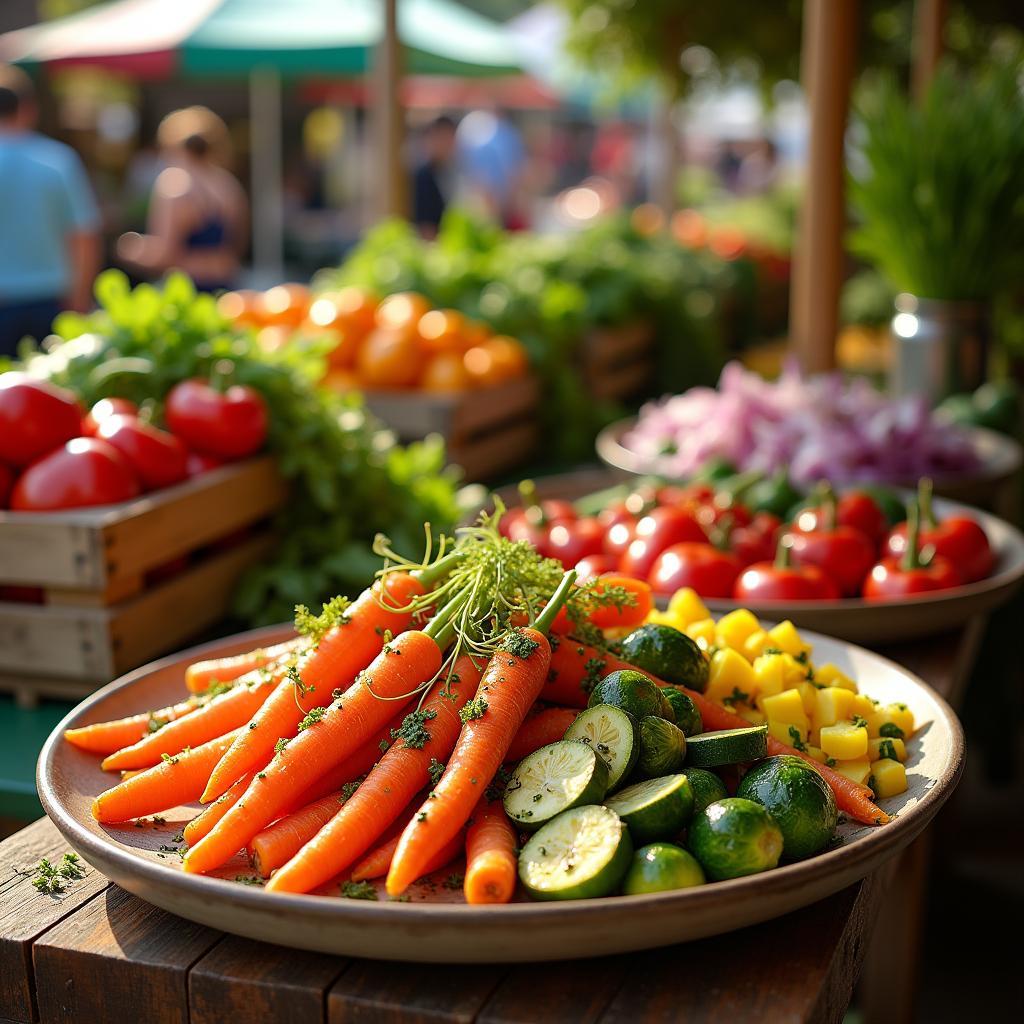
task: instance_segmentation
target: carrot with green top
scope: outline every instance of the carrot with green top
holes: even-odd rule
[[[552,653],[546,633],[573,586],[575,571],[568,571],[532,627],[524,627],[510,632],[490,659],[474,699],[463,710],[464,726],[441,780],[402,835],[387,878],[388,894],[399,896],[421,874],[432,857],[464,827],[480,797],[482,787],[488,784],[505,758],[512,741],[544,685]]]
[[[488,800],[486,795],[475,808],[466,835],[466,870],[464,876],[464,893],[468,904],[508,903],[514,894],[517,876],[516,835],[500,799]]]
[[[105,756],[132,745],[171,722],[181,718],[200,707],[201,703],[199,695],[193,695],[183,702],[157,710],[146,712],[116,720],[97,723],[77,728],[65,730],[64,738],[75,747],[88,752]]]
[[[506,754],[506,761],[516,762],[544,746],[562,739],[566,731],[573,723],[578,715],[573,709],[551,707],[528,716],[516,734]]]
[[[211,831],[214,826],[242,796],[250,783],[255,773],[250,772],[238,780],[231,788],[215,801],[205,808],[184,827],[183,834],[185,842],[190,846],[197,842]]]
[[[213,766],[234,737],[229,733],[196,747],[165,758],[155,766],[131,777],[96,797],[92,805],[92,814],[97,821],[106,824],[115,823],[166,811],[177,806],[191,803],[198,798]]]
[[[196,662],[185,669],[185,681],[187,689],[191,692],[199,693],[218,683],[229,682],[275,661],[301,646],[303,642],[301,636],[281,643],[238,655]]]
[[[481,670],[469,655],[456,659],[451,673],[436,684],[420,707],[410,712],[394,735],[394,741],[343,808],[269,880],[267,891],[310,892],[351,865],[384,833],[419,790],[431,780],[431,764],[442,765],[452,751],[462,727],[460,713],[480,681]]]
[[[403,700],[432,680],[441,668],[442,650],[453,633],[452,617],[466,602],[469,595],[460,595],[436,616],[424,630],[408,630],[389,642],[366,670],[326,709],[314,708],[300,724],[295,739],[279,741],[277,755],[256,777],[242,798],[201,842],[190,849],[183,862],[186,872],[203,873],[217,868],[302,796],[308,788],[371,737],[393,715],[394,700]]]
[[[411,627],[413,619],[410,602],[425,593],[427,584],[452,563],[447,560],[442,567],[440,562],[420,574],[392,573],[371,585],[350,607],[331,602],[313,628],[325,630],[315,640],[315,646],[290,679],[282,681],[214,771],[202,798],[204,802],[216,798],[244,773],[269,763],[279,738],[293,738],[303,717],[316,707],[326,707],[334,698],[333,690],[351,685],[356,676],[381,652],[387,635],[397,636]]]

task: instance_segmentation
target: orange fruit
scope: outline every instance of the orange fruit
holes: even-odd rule
[[[486,343],[468,349],[463,356],[463,363],[471,385],[475,387],[486,387],[499,383],[504,379],[502,369],[497,360],[494,351],[487,347]]]
[[[272,324],[298,326],[308,313],[311,299],[309,288],[303,284],[291,283],[273,287],[260,296],[258,307],[264,322]]]
[[[488,339],[492,335],[492,331],[489,325],[481,321],[466,318],[462,333],[464,349],[468,349],[481,344]]]
[[[630,224],[636,232],[644,236],[650,236],[655,234],[665,226],[665,216],[661,208],[652,203],[644,203],[637,206],[630,215]]]
[[[529,360],[526,352],[519,340],[503,335],[491,337],[480,346],[490,351],[497,367],[503,379],[511,379],[523,376],[528,370]]]
[[[433,352],[461,349],[467,319],[457,310],[448,309],[446,310],[430,310],[419,319],[417,328],[418,334],[426,349]]]
[[[224,293],[217,300],[217,307],[222,316],[240,326],[257,326],[261,321],[258,309],[260,294],[252,290],[248,289]]]
[[[707,243],[708,233],[707,226],[703,216],[698,211],[691,209],[681,209],[672,214],[671,229],[673,235],[679,243],[685,247],[694,249],[701,248]]]
[[[262,349],[267,352],[275,352],[285,347],[291,339],[292,331],[290,327],[279,325],[269,325],[260,329],[257,335],[257,342]]]
[[[360,335],[366,335],[375,325],[375,313],[380,301],[379,297],[370,290],[354,286],[348,286],[326,296],[332,301],[337,312],[337,319]]]
[[[322,386],[329,390],[341,393],[359,389],[361,383],[359,377],[349,369],[337,368],[331,368],[322,380]]]
[[[390,388],[410,387],[417,382],[423,367],[424,357],[418,339],[407,331],[378,329],[371,332],[363,341],[358,354],[357,363],[358,373],[368,387]]]
[[[430,303],[423,295],[413,292],[394,293],[386,298],[377,306],[374,319],[376,327],[389,331],[402,331],[412,334],[423,315],[431,309]]]
[[[427,361],[420,383],[421,389],[428,392],[455,392],[467,389],[471,384],[470,378],[464,365],[463,356],[459,351],[438,352]]]

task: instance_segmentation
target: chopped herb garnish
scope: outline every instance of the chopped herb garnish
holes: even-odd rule
[[[887,738],[882,740],[879,745],[879,754],[881,758],[888,758],[894,760],[898,760],[895,748],[891,738]]]
[[[867,719],[859,715],[853,715],[852,719],[852,723],[855,728],[867,728]]]
[[[262,887],[264,884],[264,879],[256,874],[251,874],[249,875],[236,875],[234,881],[241,884],[252,886]]]
[[[404,719],[399,728],[391,730],[391,736],[393,740],[403,740],[406,748],[413,749],[422,749],[431,737],[425,726],[426,722],[436,718],[437,713],[434,709],[418,710],[411,711]]]
[[[904,731],[894,723],[890,722],[886,722],[881,725],[879,729],[879,737],[896,738],[904,739],[905,735]]]
[[[421,810],[416,816],[418,822],[423,822],[427,820],[427,812]]]
[[[428,771],[432,786],[435,786],[438,784],[446,768],[445,764],[432,757],[429,762]]]
[[[834,767],[837,762],[835,758],[831,756],[826,755],[825,761],[825,765],[829,767]]]
[[[444,887],[451,890],[457,890],[462,888],[464,881],[464,875],[457,873],[453,873],[447,877],[443,883]]]
[[[343,625],[348,621],[348,609],[350,603],[346,597],[338,596],[323,604],[320,615],[313,615],[305,605],[297,605],[295,609],[295,628],[299,634],[309,639],[316,645],[331,628]]]
[[[501,644],[499,650],[505,651],[522,660],[527,660],[540,646],[538,642],[531,639],[518,629],[512,629]]]
[[[368,881],[345,881],[341,887],[341,895],[345,898],[375,901],[379,898],[376,889],[372,882]]]
[[[607,662],[604,657],[596,656],[587,660],[584,665],[584,673],[580,685],[581,690],[587,693],[591,693],[598,682],[600,682],[606,673]]]
[[[327,708],[321,707],[313,707],[298,724],[298,732],[301,732],[320,722],[327,713]]]
[[[343,784],[341,788],[342,802],[346,801],[351,798],[359,787],[365,776],[359,778]]]
[[[167,763],[174,764],[179,763],[179,755],[173,755],[173,756],[166,752],[163,752],[161,756],[162,761]]]
[[[732,693],[721,700],[722,704],[729,706],[733,706],[738,703],[746,702],[750,695],[746,692],[734,686]]]
[[[483,717],[488,707],[488,703],[482,695],[479,695],[469,702],[459,711],[459,716],[464,723]]]
[[[807,746],[799,729],[794,725],[788,726],[788,732],[793,748],[799,751],[806,752]]]
[[[275,754],[280,754],[287,746],[290,740],[286,737],[280,737],[276,742],[274,748]]]

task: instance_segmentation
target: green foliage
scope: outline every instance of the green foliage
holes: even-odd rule
[[[666,392],[716,380],[722,359],[719,309],[722,295],[733,284],[735,269],[710,256],[685,250],[664,233],[651,237],[636,233],[626,217],[611,217],[575,235],[509,234],[454,209],[447,214],[436,242],[424,242],[403,222],[388,222],[372,230],[340,269],[321,274],[318,285],[359,284],[384,294],[404,290],[422,291],[436,306],[455,308],[489,323],[495,331],[520,339],[544,384],[545,449],[548,457],[565,462],[590,457],[596,431],[622,413],[614,404],[594,402],[586,393],[577,368],[580,340],[592,328],[622,325],[639,318],[652,319],[657,332],[658,386]]]
[[[296,604],[328,601],[335,594],[362,590],[380,563],[370,546],[377,531],[386,531],[399,550],[419,550],[425,520],[441,532],[457,518],[454,479],[444,469],[444,447],[438,438],[402,447],[364,411],[357,397],[340,397],[314,387],[322,371],[322,354],[316,344],[288,346],[274,354],[262,351],[251,335],[230,327],[217,311],[213,297],[198,294],[184,275],[172,274],[161,289],[146,284],[131,290],[122,273],[110,270],[97,279],[96,292],[101,308],[92,315],[61,314],[54,327],[64,341],[41,353],[26,353],[29,371],[73,389],[87,406],[104,397],[121,396],[136,400],[157,424],[161,420],[161,401],[173,385],[188,377],[216,378],[252,386],[264,396],[270,412],[269,446],[290,486],[289,501],[275,522],[281,541],[272,559],[248,572],[235,597],[237,614],[254,625],[291,619]]]
[[[1024,257],[1024,104],[1019,87],[1020,61],[999,61],[972,75],[960,74],[947,65],[936,76],[922,106],[913,105],[893,78],[886,75],[866,91],[858,107],[863,123],[863,171],[854,175],[850,197],[860,223],[851,236],[851,248],[877,266],[896,289],[935,299],[986,300],[1000,291],[1018,276]]]

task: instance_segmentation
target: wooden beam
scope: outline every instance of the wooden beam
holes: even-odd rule
[[[380,176],[377,180],[376,213],[381,218],[407,215],[407,176],[403,161],[403,149],[405,122],[400,97],[402,70],[401,48],[397,24],[397,0],[384,0],[382,5],[384,22],[376,57],[373,111],[375,121],[376,165],[380,170]]]
[[[809,109],[809,131],[805,189],[799,219],[790,304],[790,319],[792,344],[805,372],[821,372],[835,367],[835,342],[838,329],[838,304],[844,273],[843,235],[845,228],[844,179],[844,140],[854,59],[857,0],[805,0],[801,75]]]
[[[912,94],[916,102],[920,103],[927,92],[943,52],[943,31],[947,5],[946,0],[915,0],[912,45]]]

